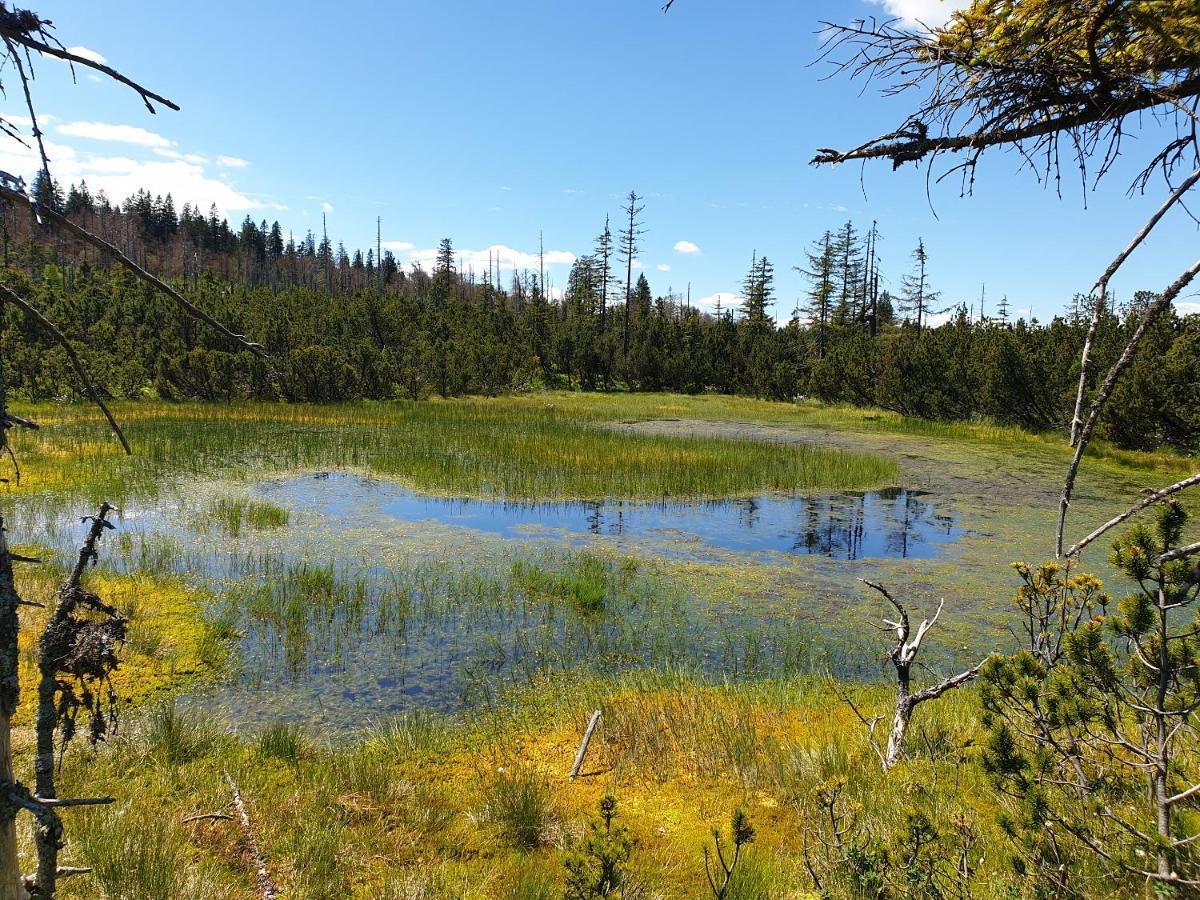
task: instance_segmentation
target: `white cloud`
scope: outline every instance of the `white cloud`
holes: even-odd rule
[[[502,270],[524,270],[537,271],[540,265],[538,253],[520,251],[502,244],[496,244],[481,250],[455,249],[455,266],[459,265],[460,259],[463,270],[486,271],[490,261],[493,266],[499,265]],[[426,270],[434,270],[439,250],[434,248],[420,250],[408,249],[409,261],[418,263]],[[575,254],[564,250],[548,250],[544,256],[545,266],[572,266],[576,260]],[[389,242],[383,245],[389,247]]]
[[[241,158],[225,155],[218,155],[216,161],[219,166],[230,168],[244,168],[250,165],[248,161]]]
[[[576,195],[583,194],[584,191],[577,189],[563,189],[562,193],[569,195]]]
[[[107,64],[107,59],[103,55],[85,46],[79,46],[67,47],[67,52],[87,60],[100,64]]]
[[[283,209],[279,204],[250,197],[231,185],[208,176],[203,165],[183,159],[136,159],[125,156],[104,156],[48,140],[46,146],[55,179],[65,186],[85,180],[93,193],[103,190],[112,202],[120,203],[143,187],[154,195],[172,194],[177,210],[186,202],[206,211],[214,202],[222,215],[232,218],[237,213],[266,208]],[[0,169],[32,179],[41,166],[36,148],[19,146],[15,141],[0,141]]]
[[[705,311],[715,311],[719,303],[722,312],[731,308],[736,308],[741,302],[741,297],[737,294],[730,292],[718,292],[693,301],[693,305]]]
[[[395,252],[409,252],[416,250],[416,245],[410,242],[396,241],[383,241],[381,247]]]
[[[911,26],[923,25],[932,28],[940,27],[948,21],[953,13],[968,6],[970,0],[870,0],[870,2],[884,6],[889,15],[902,20],[904,24]]]
[[[18,128],[31,128],[32,124],[32,120],[27,114],[15,113],[17,114],[0,113],[0,117],[6,122],[11,125]],[[39,115],[39,124],[44,125],[56,119],[53,115],[45,114]]]
[[[695,255],[701,252],[699,246],[692,242],[685,240],[680,240],[674,246],[674,250],[679,253],[687,255]]]
[[[1200,315],[1200,302],[1186,301],[1175,303],[1175,309],[1179,316]]]
[[[159,147],[155,147],[154,152],[158,155],[170,159],[180,160],[197,165],[204,165],[209,162],[208,158],[202,154],[192,153],[182,153],[174,149]]]
[[[136,126],[95,122],[71,122],[56,126],[56,130],[60,135],[84,138],[99,141],[127,143],[152,148],[169,148],[175,143],[158,134]]]
[[[329,214],[334,212],[334,206],[326,200],[321,203],[321,208],[324,213]]]
[[[672,268],[670,264],[658,264],[656,267],[659,272],[670,272]]]
[[[936,328],[953,320],[958,316],[958,309],[952,309],[945,312],[932,314],[927,314],[924,321],[924,326],[930,328]]]

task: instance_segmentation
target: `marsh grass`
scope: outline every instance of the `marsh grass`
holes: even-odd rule
[[[288,510],[266,501],[256,500],[244,497],[223,497],[214,500],[204,512],[201,518],[201,525],[217,525],[228,537],[237,540],[245,527],[257,531],[265,531],[286,527],[290,521],[290,514]]]
[[[307,742],[303,727],[295,723],[275,722],[262,729],[256,738],[256,751],[264,757],[283,761],[294,768],[298,766],[307,749]]]
[[[176,768],[203,758],[217,748],[222,733],[212,718],[197,712],[181,710],[173,698],[151,709],[143,722],[134,746],[154,765],[166,768]]]
[[[114,896],[160,896],[168,862],[176,867],[178,897],[193,896],[186,884],[206,883],[214,895],[250,899],[248,874],[231,838],[212,825],[181,831],[174,823],[189,813],[221,807],[220,770],[234,771],[256,815],[265,852],[287,896],[486,898],[561,896],[565,862],[595,811],[596,799],[607,790],[620,797],[623,821],[638,840],[633,864],[650,897],[706,897],[701,848],[734,807],[745,806],[759,834],[732,896],[757,900],[811,896],[799,856],[802,834],[813,824],[812,793],[829,779],[846,778],[848,795],[879,841],[903,834],[906,812],[916,809],[942,824],[966,815],[978,831],[976,896],[1004,896],[1012,883],[1006,845],[996,821],[995,799],[970,742],[978,727],[978,707],[970,690],[954,696],[922,716],[937,752],[919,751],[890,778],[882,775],[855,716],[819,680],[802,678],[722,684],[675,672],[597,677],[556,676],[519,688],[495,705],[448,718],[428,714],[379,726],[359,741],[310,748],[285,770],[261,749],[261,737],[220,737],[203,752],[172,752],[177,764],[167,768],[119,743],[94,753],[70,752],[64,764],[63,789],[117,791],[135,783],[138,809],[96,810],[74,824],[70,836],[80,861],[126,866],[149,886],[142,895],[114,880]],[[599,773],[559,787],[592,708],[605,710],[588,767]],[[143,808],[168,825],[134,859]],[[887,690],[863,687],[860,701],[886,704]],[[63,897],[92,897],[87,884],[75,884]],[[179,733],[178,723],[158,732]]]
[[[864,489],[894,483],[900,473],[895,463],[877,456],[802,446],[779,446],[732,439],[630,435],[611,429],[602,415],[583,415],[558,403],[515,399],[315,406],[272,404],[210,406],[145,403],[119,405],[117,413],[136,452],[124,458],[106,443],[100,421],[85,407],[42,406],[27,411],[45,424],[42,430],[24,436],[19,450],[27,476],[8,492],[53,491],[105,496],[115,503],[130,497],[153,498],[164,480],[332,468],[370,471],[431,493],[521,500],[715,498],[779,491]],[[234,500],[218,513],[226,525],[239,529],[247,521]],[[273,524],[279,514],[265,513]]]
[[[486,786],[484,792],[482,818],[498,826],[506,843],[518,849],[531,851],[548,842],[550,829],[555,820],[555,804],[550,787],[543,776],[518,764],[517,768],[500,770]]]

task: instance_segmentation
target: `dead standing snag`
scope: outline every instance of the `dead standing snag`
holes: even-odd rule
[[[880,748],[874,737],[874,729],[881,717],[868,720],[847,696],[842,698],[868,727],[868,739],[879,758],[885,772],[890,770],[903,758],[905,738],[915,709],[919,704],[935,699],[975,678],[982,663],[945,679],[938,684],[914,693],[912,689],[912,668],[925,638],[940,618],[945,602],[941,601],[932,619],[922,620],[913,635],[908,610],[882,585],[865,580],[864,584],[881,594],[897,612],[896,621],[885,620],[882,630],[895,632],[898,640],[888,655],[897,675],[897,687],[893,715],[886,750]]]
[[[12,569],[17,560],[10,552],[0,519],[0,900],[16,900],[31,893],[43,898],[53,897],[59,870],[51,865],[63,838],[55,808],[98,801],[65,801],[35,795],[17,781],[12,766],[10,722],[19,702],[18,607],[30,605],[17,594]],[[97,738],[107,726],[96,695],[86,690],[78,693],[57,675],[65,674],[77,684],[93,682],[115,659],[115,649],[125,628],[117,613],[80,587],[77,578],[65,585],[51,623],[60,614],[71,620],[81,610],[88,613],[69,626],[64,619],[43,637],[42,685],[39,691],[39,748],[36,777],[39,795],[53,780],[54,725],[62,725],[64,738],[74,726],[74,714],[81,708],[89,709],[91,733]],[[49,57],[95,71],[133,90],[152,114],[158,104],[177,110],[178,106],[108,65],[72,53],[54,35],[52,23],[29,10],[18,9],[0,0],[0,54],[16,73],[29,114],[32,137],[38,148],[43,177],[50,179],[50,164],[31,91],[34,57]],[[28,208],[37,221],[59,229],[111,255],[120,264],[181,307],[186,314],[205,323],[242,348],[264,357],[263,349],[229,329],[110,244],[51,208],[40,207],[20,178],[0,172],[0,201]],[[6,303],[14,303],[63,344],[76,367],[86,392],[101,408],[127,451],[127,443],[72,349],[55,326],[28,301],[4,289],[0,293],[0,314]],[[17,852],[15,818],[19,810],[31,812],[38,821],[38,873],[32,878],[21,879]],[[34,423],[8,413],[4,361],[0,354],[0,452],[16,463],[6,432],[11,426],[36,427]],[[27,146],[15,123],[0,118],[0,133]],[[105,509],[92,521],[98,535],[104,528]],[[54,678],[48,675],[51,660],[61,666]]]

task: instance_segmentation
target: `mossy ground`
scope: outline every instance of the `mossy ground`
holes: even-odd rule
[[[235,776],[251,808],[273,876],[291,897],[528,898],[561,896],[565,861],[605,790],[618,797],[619,817],[639,839],[632,866],[655,897],[705,897],[702,846],[738,805],[745,808],[758,831],[741,898],[810,897],[803,855],[815,787],[843,775],[872,830],[883,836],[902,829],[904,810],[921,809],[937,822],[969,820],[979,833],[974,862],[980,897],[1004,893],[1010,873],[993,794],[977,764],[978,711],[969,689],[921,710],[903,769],[884,779],[859,721],[819,674],[719,682],[669,673],[543,677],[456,717],[416,716],[371,726],[352,741],[301,730],[293,740],[233,734],[226,724],[160,702],[220,668],[226,635],[204,614],[210,599],[186,582],[159,572],[119,574],[99,569],[88,576],[100,594],[132,613],[133,633],[117,685],[132,711],[121,734],[95,752],[76,745],[63,760],[62,794],[112,793],[117,805],[69,814],[66,863],[93,865],[94,877],[65,883],[64,897],[253,897],[246,844],[231,821],[183,819],[224,809],[230,795],[222,772]],[[452,437],[464,422],[547,422],[539,441],[574,434],[590,447],[599,428],[619,442],[627,430],[670,456],[690,434],[706,449],[684,475],[668,466],[653,476],[702,495],[731,488],[707,473],[758,449],[757,461],[739,461],[738,483],[768,490],[790,443],[890,460],[903,484],[939,492],[973,533],[944,559],[842,562],[817,558],[655,559],[655,574],[689,585],[718,615],[723,603],[751,617],[757,604],[795,609],[796,619],[847,636],[846,650],[864,672],[880,672],[876,636],[862,625],[879,607],[854,579],[873,576],[898,586],[920,609],[947,596],[949,611],[930,651],[944,662],[973,659],[1003,639],[1014,586],[1006,564],[1049,555],[1056,489],[1068,456],[1057,439],[986,425],[922,424],[883,413],[721,398],[553,395],[433,404],[427,437],[451,440],[441,451],[461,464],[429,464],[412,480],[432,489],[491,491],[484,440]],[[163,479],[290,472],[315,461],[400,474],[398,459],[368,455],[382,428],[403,431],[409,406],[371,405],[326,408],[125,406],[118,410],[142,456],[127,461],[97,435],[101,424],[83,408],[34,410],[50,425],[28,446],[23,484],[6,502],[80,511],[110,490],[151,500]],[[1164,484],[1194,461],[1168,454],[1125,454],[1101,446],[1087,463],[1072,521],[1077,529],[1120,506],[1141,487]],[[507,490],[560,497],[650,485],[624,463],[614,469],[563,451],[546,478],[519,474],[541,450],[506,468]],[[539,784],[546,803],[540,847],[520,850],[494,810],[512,772]],[[604,715],[583,779],[565,778],[589,715],[597,707]],[[22,588],[33,601],[50,597],[62,570],[22,567]],[[887,712],[887,689],[859,685],[859,703],[875,712]],[[18,767],[28,769],[30,682],[26,679]],[[36,634],[38,610],[22,611],[24,639]],[[582,480],[569,472],[591,467]]]

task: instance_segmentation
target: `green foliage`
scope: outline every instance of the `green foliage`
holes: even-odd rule
[[[485,817],[499,826],[506,841],[516,848],[531,851],[544,844],[549,827],[556,820],[550,787],[542,777],[527,769],[519,768],[515,770],[502,769],[491,781],[485,797]]]
[[[727,849],[723,847],[721,830],[717,828],[712,829],[713,847],[711,854],[707,844],[704,849],[705,872],[711,892],[717,900],[728,900],[739,872],[739,865],[743,856],[743,849],[755,839],[755,831],[742,808],[737,808],[731,815],[729,831],[729,841],[731,846]]]
[[[1029,647],[1011,656],[993,655],[980,672],[980,694],[988,730],[981,759],[1008,806],[1000,822],[1012,841],[1014,871],[1032,878],[1046,891],[1077,891],[1081,883],[1102,873],[1118,896],[1136,896],[1148,880],[1168,891],[1195,877],[1200,865],[1192,848],[1195,819],[1173,796],[1187,791],[1200,775],[1200,741],[1193,715],[1200,706],[1200,642],[1191,610],[1200,588],[1195,564],[1170,556],[1182,543],[1188,515],[1177,502],[1159,504],[1152,524],[1137,524],[1114,542],[1110,561],[1135,587],[1112,607],[1097,578],[1070,574],[1068,567],[1053,563],[1035,570],[1016,566],[1024,582],[1016,601],[1025,618]]]
[[[582,848],[571,854],[564,863],[567,871],[565,900],[598,900],[603,897],[618,900],[632,900],[638,889],[628,873],[628,867],[636,842],[628,828],[620,824],[613,826],[618,801],[610,794],[606,794],[598,803],[600,821],[591,820]]]

